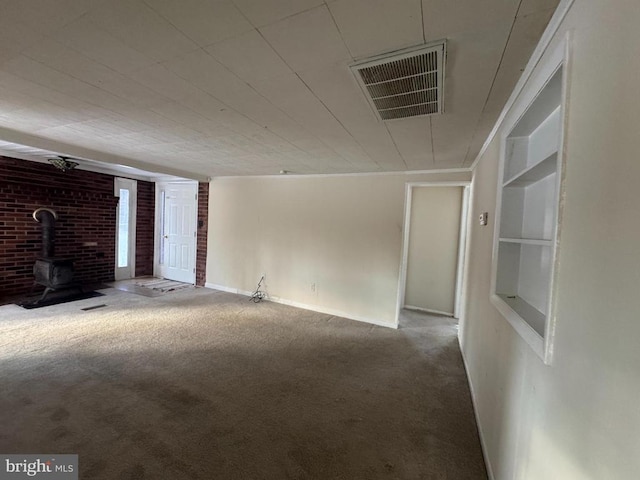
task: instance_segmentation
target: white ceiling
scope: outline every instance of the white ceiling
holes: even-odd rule
[[[0,0],[0,140],[78,157],[193,178],[227,175],[277,174],[281,169],[300,174],[422,170],[468,167],[475,158],[551,16],[559,0],[71,0]],[[347,67],[355,60],[443,38],[448,39],[444,115],[379,122]]]
[[[189,180],[189,178],[149,171],[119,164],[103,162],[94,160],[74,157],[70,158],[63,153],[13,143],[0,140],[0,155],[8,157],[49,164],[49,160],[57,157],[62,156],[78,164],[74,169],[104,173],[115,176],[138,179],[148,181],[180,181]]]

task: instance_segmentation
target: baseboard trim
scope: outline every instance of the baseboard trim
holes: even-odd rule
[[[442,315],[452,317],[454,317],[453,313],[430,309],[409,305],[404,305],[403,308],[405,309],[417,311],[434,314]]]
[[[265,300],[270,302],[282,304],[316,312],[331,315],[387,328],[397,329],[399,325],[380,321],[366,317],[354,315],[341,311],[329,308],[312,305],[269,295]],[[205,285],[206,288],[213,289],[245,296],[251,296],[253,292],[206,282]]]
[[[237,294],[247,296],[253,295],[253,292],[246,291],[221,285],[205,282],[205,288],[213,289],[218,290],[229,293]]]
[[[459,335],[458,337],[461,354],[470,390],[472,403],[477,427],[479,435],[482,451],[489,480],[495,480],[492,467],[488,453],[484,435],[478,412],[476,396],[476,391],[470,376],[467,361],[464,350],[463,350],[461,341]]]

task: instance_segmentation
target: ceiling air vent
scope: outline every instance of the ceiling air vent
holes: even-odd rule
[[[353,73],[374,110],[383,121],[417,116],[439,114],[443,112],[443,96],[444,62],[446,48],[445,41],[404,50],[367,59],[350,66]]]

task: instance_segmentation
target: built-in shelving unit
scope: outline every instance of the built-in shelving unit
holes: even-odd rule
[[[493,302],[514,327],[547,364],[551,359],[551,338],[553,307],[553,285],[557,246],[559,200],[561,183],[563,124],[563,66],[561,62],[525,106],[520,106],[519,115],[511,114],[513,119],[506,129],[507,133],[503,138],[500,181],[498,187],[492,294]]]
[[[552,246],[551,240],[539,239],[531,238],[533,239],[527,238],[513,238],[501,237],[499,240],[500,242],[522,244],[533,245]]]

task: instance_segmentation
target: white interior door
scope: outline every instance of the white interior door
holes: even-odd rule
[[[197,183],[158,184],[158,210],[160,214],[158,274],[163,278],[190,283],[195,283],[196,229],[197,201]]]
[[[121,280],[135,277],[135,260],[136,226],[137,190],[137,181],[123,178],[115,178],[114,183],[114,195],[119,198],[116,215],[117,228],[116,231],[116,253],[115,280]]]

